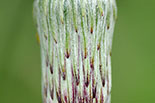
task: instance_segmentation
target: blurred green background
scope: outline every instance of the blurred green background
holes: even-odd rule
[[[118,19],[116,25],[113,46],[112,64],[113,74],[112,102],[113,103],[155,103],[155,46],[155,0],[117,0],[118,12]],[[33,0],[0,0],[0,103],[41,103],[41,70],[40,49],[35,36],[36,32],[35,26],[33,25],[32,14],[32,8]]]

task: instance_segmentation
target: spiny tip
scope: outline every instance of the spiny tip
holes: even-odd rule
[[[53,65],[50,65],[50,71],[52,75],[53,73]]]
[[[101,16],[104,16],[103,10],[101,13]]]
[[[75,32],[78,33],[78,29],[76,27]]]
[[[98,44],[97,49],[98,50],[100,50],[100,44]]]
[[[91,31],[90,29],[91,35],[93,32],[93,27],[91,27]]]
[[[70,57],[70,54],[68,50],[66,51],[66,55],[65,55],[67,59]]]
[[[84,59],[88,58],[87,57],[87,48],[85,48],[85,52]]]
[[[110,29],[110,25],[107,25],[107,29],[109,30]]]

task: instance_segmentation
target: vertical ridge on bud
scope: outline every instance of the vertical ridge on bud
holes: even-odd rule
[[[101,87],[100,99],[100,103],[104,103],[104,100],[103,91]]]
[[[74,28],[76,32],[78,32],[77,23],[76,11],[75,8],[76,10],[75,5],[75,0],[71,0],[72,10],[73,18]]]
[[[117,18],[117,11],[116,4],[115,0],[35,0],[34,7],[33,11],[35,20],[37,27],[40,40],[41,51],[42,61],[42,80],[43,102],[46,103],[106,103],[110,103],[111,89],[111,59],[112,41],[115,22]]]
[[[49,14],[49,22],[50,20],[49,24],[50,22],[51,32],[52,36],[54,41],[55,41],[56,44],[57,42],[55,35],[55,28],[54,19],[50,16],[53,16],[55,11],[55,1],[57,0],[49,0],[49,12],[48,10]],[[51,2],[52,1],[54,2]],[[52,6],[53,7],[51,7],[51,6]],[[52,11],[51,9],[52,8]]]
[[[53,101],[54,97],[54,80],[52,78],[52,85],[51,83],[52,86],[50,88],[50,96]]]
[[[80,36],[78,34],[78,51],[77,64],[77,69],[78,73],[76,77],[76,84],[79,85],[80,79]]]

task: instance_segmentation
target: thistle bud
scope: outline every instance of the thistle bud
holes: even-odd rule
[[[46,103],[92,103],[96,102],[105,103],[110,103],[111,89],[112,85],[111,76],[111,56],[112,42],[114,27],[117,16],[117,11],[116,4],[115,0],[35,0],[34,5],[34,19],[37,27],[41,49],[42,71],[42,82],[43,102]]]

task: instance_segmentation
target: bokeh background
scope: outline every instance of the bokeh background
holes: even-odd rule
[[[112,60],[113,77],[112,98],[112,103],[155,103],[155,0],[117,0],[118,12],[118,19],[116,25],[114,39],[113,43]],[[0,0],[0,103],[41,103],[41,70],[40,49],[39,45],[36,39],[36,31],[35,27],[33,23],[32,14],[32,8],[33,0]]]

